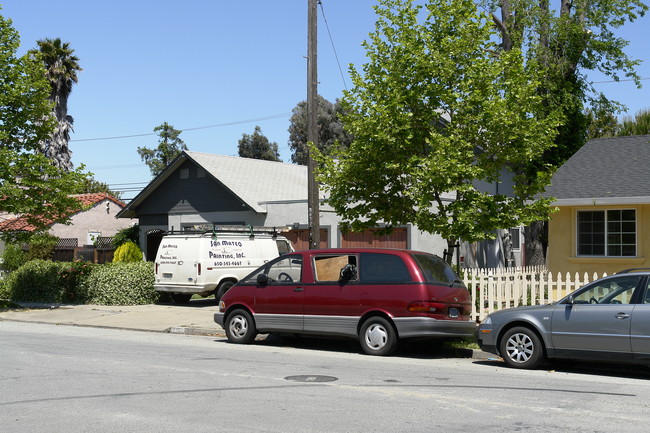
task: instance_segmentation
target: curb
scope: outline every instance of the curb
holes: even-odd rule
[[[165,332],[173,334],[197,335],[216,336],[225,337],[225,332],[221,330],[209,328],[202,328],[179,326],[169,327]]]

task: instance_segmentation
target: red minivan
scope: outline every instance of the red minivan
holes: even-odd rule
[[[428,253],[398,249],[350,248],[308,250],[286,254],[262,266],[235,285],[223,296],[213,320],[226,330],[227,339],[235,343],[251,343],[258,333],[286,333],[352,337],[359,340],[364,353],[375,355],[390,355],[397,347],[400,339],[421,338],[472,337],[477,325],[470,319],[471,303],[469,292],[453,270],[441,258]]]

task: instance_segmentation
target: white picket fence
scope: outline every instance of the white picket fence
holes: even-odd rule
[[[595,272],[590,279],[586,272],[581,278],[577,272],[573,276],[567,272],[564,276],[559,273],[554,276],[544,267],[507,268],[477,269],[468,268],[464,270],[464,282],[468,288],[473,299],[472,316],[476,321],[481,321],[489,314],[497,310],[525,305],[540,305],[561,299],[574,290],[607,274],[598,276]]]

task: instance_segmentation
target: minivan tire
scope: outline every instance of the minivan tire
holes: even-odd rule
[[[392,324],[387,319],[377,316],[368,318],[362,325],[359,338],[360,344],[364,352],[369,355],[386,356],[392,354],[396,349],[398,345],[398,339],[397,334]]]
[[[241,309],[236,309],[226,317],[225,330],[228,340],[234,343],[241,344],[246,344],[251,342],[255,339],[257,332],[252,316],[245,310]]]
[[[527,327],[519,326],[511,329],[506,332],[501,339],[499,350],[504,361],[509,367],[524,369],[533,369],[540,365],[540,364],[545,357],[543,344],[538,336],[534,331]]]

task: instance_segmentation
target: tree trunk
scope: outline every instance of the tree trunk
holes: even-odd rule
[[[526,258],[525,265],[528,266],[544,266],[546,262],[545,252],[547,243],[546,238],[546,223],[542,221],[537,221],[529,225],[524,232]]]

